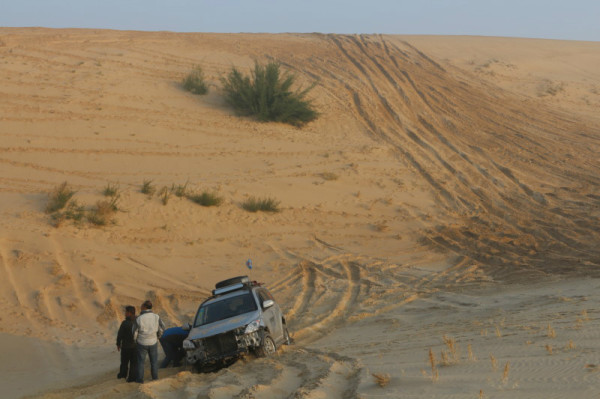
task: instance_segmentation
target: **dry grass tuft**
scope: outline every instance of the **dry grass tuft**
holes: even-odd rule
[[[187,196],[188,192],[188,182],[186,181],[187,182],[182,185],[183,184],[177,184],[179,185],[172,184],[171,191],[174,195],[180,198],[183,197]]]
[[[475,361],[477,360],[472,351],[472,347],[471,344],[468,344],[467,350],[468,352],[468,360],[471,361]]]
[[[545,348],[550,355],[554,354],[553,353],[553,349],[552,345],[547,344],[546,343]]]
[[[49,194],[48,203],[45,208],[45,212],[50,214],[58,211],[64,208],[75,193],[69,186],[66,181],[58,186]]]
[[[118,197],[113,197],[111,201],[103,200],[97,202],[94,208],[90,210],[87,216],[87,220],[91,223],[97,226],[104,226],[110,223],[112,223],[115,221],[111,218],[118,209],[117,203]]]
[[[490,357],[492,369],[495,372],[497,369],[497,360],[493,354],[491,353],[490,352]]]
[[[144,180],[141,188],[141,192],[146,195],[151,196],[155,193],[156,189],[154,185],[152,184],[152,180]]]
[[[554,329],[552,328],[550,324],[548,324],[547,329],[547,336],[550,338],[554,338],[556,337],[556,333]]]
[[[502,334],[498,326],[496,326],[495,329],[495,333],[497,337],[501,338],[502,336]]]
[[[565,348],[567,350],[572,350],[576,348],[576,346],[572,340],[569,340]]]
[[[334,181],[338,179],[339,177],[338,175],[332,172],[324,172],[319,175],[325,180],[328,181]]]
[[[119,192],[119,185],[117,184],[108,183],[107,185],[102,192],[103,196],[113,197],[118,196]]]
[[[443,340],[448,349],[449,352],[452,356],[452,362],[454,363],[458,363],[459,361],[458,347],[454,338],[445,336],[444,334],[443,339]]]
[[[505,365],[503,373],[502,381],[506,384],[508,380],[510,368],[510,364],[507,360],[507,362]]]
[[[436,367],[436,360],[432,348],[430,348],[429,351],[429,360],[431,368],[431,377],[434,382],[438,380],[439,375],[438,371]]]
[[[376,383],[382,388],[388,385],[390,381],[390,375],[386,373],[371,373],[374,378]]]
[[[171,192],[168,187],[164,186],[159,192],[158,194],[162,204],[165,205],[167,205],[169,201],[171,194]]]
[[[187,198],[199,205],[207,207],[214,206],[219,206],[223,202],[223,198],[219,196],[215,193],[212,193],[207,191],[203,191],[202,193],[198,194],[193,194],[187,195]]]
[[[272,198],[261,198],[251,197],[241,204],[243,209],[249,212],[256,212],[258,211],[275,213],[280,211],[279,207],[280,201],[276,200]]]

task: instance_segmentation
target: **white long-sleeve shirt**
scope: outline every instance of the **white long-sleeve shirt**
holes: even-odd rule
[[[158,336],[165,330],[165,326],[159,316],[150,310],[144,310],[136,319],[134,326],[134,333],[137,344],[149,346],[156,344],[158,341]]]

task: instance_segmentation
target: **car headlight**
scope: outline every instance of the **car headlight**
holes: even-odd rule
[[[253,321],[246,326],[244,333],[247,334],[252,333],[258,330],[260,326],[260,320],[256,320],[254,321]]]
[[[189,339],[185,339],[183,342],[183,348],[187,350],[194,349],[195,349],[195,347],[194,343],[190,340]]]

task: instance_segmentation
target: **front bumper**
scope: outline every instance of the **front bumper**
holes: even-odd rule
[[[186,356],[188,364],[205,364],[237,357],[255,348],[259,347],[262,341],[262,331],[257,331],[247,334],[240,333],[237,331],[231,331],[226,333],[191,341],[194,343],[195,348],[186,350]]]

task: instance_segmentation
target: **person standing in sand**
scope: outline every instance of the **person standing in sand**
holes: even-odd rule
[[[118,379],[127,378],[127,382],[132,382],[136,380],[137,376],[137,372],[136,368],[137,362],[137,353],[133,330],[134,330],[135,316],[136,311],[134,306],[125,306],[125,319],[121,324],[117,336],[116,346],[121,355],[121,361],[119,374],[117,376]]]
[[[144,375],[144,366],[146,355],[147,354],[150,360],[150,364],[152,380],[158,380],[158,340],[166,328],[158,315],[152,312],[152,301],[146,300],[141,306],[141,313],[136,319],[134,326],[134,333],[137,345],[137,375],[136,382],[143,383]]]

